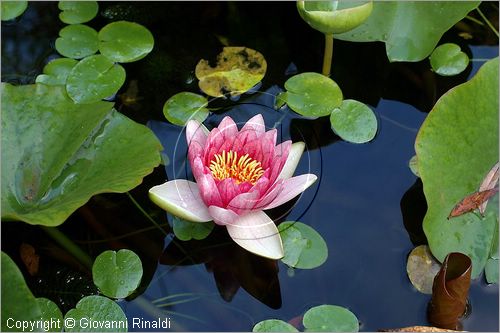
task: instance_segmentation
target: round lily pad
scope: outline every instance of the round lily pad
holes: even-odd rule
[[[78,24],[87,22],[94,18],[97,14],[98,10],[98,5],[96,1],[59,1],[58,8],[63,11],[59,15],[60,20],[65,23],[70,24]]]
[[[469,63],[469,59],[467,55],[463,52],[461,50],[459,46],[453,43],[446,43],[439,46],[434,50],[430,56],[430,63],[433,70],[436,73],[443,76],[451,76],[456,75],[460,73],[465,70]]]
[[[305,328],[305,331],[322,332],[359,332],[359,323],[357,317],[349,310],[340,306],[332,305],[320,305],[310,309],[303,315],[303,324]]]
[[[281,260],[287,265],[295,268],[308,269],[316,268],[324,263],[328,256],[328,248],[323,238],[311,227],[300,222],[287,221],[280,224],[278,227],[283,244],[284,252],[284,256]]]
[[[208,102],[204,96],[188,92],[181,92],[169,98],[163,106],[163,112],[167,120],[172,123],[181,126],[185,125],[189,119],[194,119],[203,122],[207,117],[209,113],[208,109],[206,107]]]
[[[54,302],[46,298],[37,298],[36,301],[40,308],[41,312],[41,319],[48,323],[57,321],[62,322],[63,318],[62,312]],[[55,325],[48,325],[44,328],[48,328],[44,331],[53,332],[61,332],[61,326],[53,324]]]
[[[143,272],[142,264],[140,258],[132,250],[122,249],[117,252],[109,250],[102,253],[96,258],[92,268],[93,279],[94,283],[104,295],[114,298],[125,298],[134,292],[139,285],[142,278]]]
[[[112,61],[121,63],[132,62],[143,58],[150,53],[154,45],[154,38],[150,31],[142,25],[136,23],[124,21],[119,21],[108,24],[100,30],[98,35],[99,41],[99,49],[102,54]]]
[[[214,227],[214,222],[206,222],[204,223],[187,221],[174,216],[173,219],[173,229],[175,236],[179,239],[183,241],[187,241],[193,239],[200,240],[206,238],[210,234]]]
[[[115,94],[124,83],[126,75],[124,68],[118,64],[115,64],[107,58],[102,55],[93,55],[81,60],[71,71],[67,79],[66,88],[68,95],[77,103],[92,103]]]
[[[418,170],[418,159],[416,155],[415,155],[409,160],[408,165],[411,171],[415,176],[420,177]]]
[[[96,31],[92,28],[88,26],[79,24],[65,26],[59,33],[60,37],[56,39],[55,46],[57,51],[62,55],[69,58],[80,59],[96,53],[98,49],[99,44]]]
[[[344,140],[354,143],[365,143],[373,139],[377,131],[377,120],[374,113],[367,105],[355,100],[344,100],[339,107],[334,109],[330,116],[331,129]]]
[[[36,83],[42,83],[48,85],[65,85],[68,76],[73,67],[79,62],[75,59],[67,58],[59,58],[53,60],[46,65],[43,69],[43,74],[38,75],[36,78]]]
[[[76,308],[69,310],[64,317],[64,331],[69,332],[127,332],[127,318],[123,311],[118,304],[108,298],[100,296],[88,296],[83,298],[77,303]]]
[[[280,96],[280,99],[285,99],[288,106],[294,111],[306,117],[313,118],[329,115],[333,110],[341,105],[343,97],[341,90],[337,84],[332,79],[317,73],[309,72],[296,75],[287,80],[285,84],[286,93]]]
[[[221,97],[228,93],[234,96],[239,95],[249,90],[262,80],[267,70],[267,64],[263,55],[259,52],[249,48],[243,47],[224,47],[222,52],[217,57],[217,62],[215,67],[210,66],[209,61],[203,59],[199,61],[194,72],[199,81],[199,88],[208,95],[215,97]]]
[[[1,1],[1,20],[4,21],[10,20],[15,18],[21,15],[26,10],[28,5],[28,1]]]
[[[252,331],[255,332],[298,332],[298,330],[293,326],[288,323],[281,320],[273,319],[268,319],[270,320],[265,320],[258,323],[254,326]]]
[[[426,294],[432,294],[432,287],[434,279],[441,267],[440,263],[433,257],[427,245],[420,245],[413,249],[410,253],[408,257],[406,270],[409,278],[413,286],[419,291]]]

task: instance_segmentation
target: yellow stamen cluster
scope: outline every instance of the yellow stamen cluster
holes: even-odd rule
[[[215,154],[210,164],[210,169],[214,178],[219,180],[223,180],[227,178],[233,178],[237,184],[244,182],[250,182],[253,186],[264,173],[260,162],[253,159],[246,154],[238,158],[237,152],[231,151],[227,152],[223,150],[221,154]]]

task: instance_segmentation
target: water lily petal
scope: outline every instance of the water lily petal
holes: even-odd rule
[[[264,133],[265,131],[265,125],[263,117],[261,114],[257,114],[257,115],[248,120],[243,127],[240,132],[249,131],[254,131],[259,135]]]
[[[197,142],[202,146],[204,146],[206,142],[207,136],[209,132],[207,128],[202,124],[195,120],[189,120],[186,126],[186,135],[188,146],[190,146],[190,145],[193,140]]]
[[[231,210],[216,206],[210,206],[209,205],[208,210],[213,219],[216,224],[221,225],[226,225],[233,224],[239,217],[239,215],[232,211]]]
[[[316,181],[317,177],[313,174],[306,174],[290,178],[283,181],[283,185],[281,187],[281,191],[277,197],[270,203],[263,209],[269,209],[274,208],[283,204],[287,202],[295,197],[304,191]]]
[[[240,187],[233,178],[227,178],[223,180],[218,182],[217,185],[222,202],[222,206],[226,206],[232,199],[241,193],[240,188]]]
[[[219,131],[224,135],[225,139],[232,138],[234,138],[238,132],[238,128],[237,128],[236,124],[231,117],[227,116],[220,122],[220,123],[218,127]]]
[[[278,177],[280,179],[286,179],[292,177],[296,169],[305,148],[305,142],[297,142],[292,144],[285,163]]]
[[[197,184],[193,182],[185,180],[173,180],[154,187],[149,190],[149,196],[152,201],[160,207],[172,214],[189,221],[198,222],[206,222],[212,220],[207,207],[202,202]]]
[[[226,226],[229,234],[236,243],[247,250],[255,254],[272,259],[281,259],[284,255],[283,246],[279,232],[274,222],[262,211],[254,211],[254,212],[241,216],[233,223]]]
[[[201,197],[206,205],[207,206],[215,205],[216,206],[222,206],[222,201],[216,184],[211,174],[201,174],[197,179],[197,183]]]
[[[240,194],[235,197],[231,200],[227,206],[228,209],[230,209],[239,215],[243,215],[249,213],[258,202],[260,195],[259,190],[253,190],[253,191],[245,193]]]

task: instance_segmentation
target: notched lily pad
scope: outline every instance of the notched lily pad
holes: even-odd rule
[[[445,76],[451,76],[456,75],[460,73],[465,70],[469,63],[469,58],[465,53],[461,51],[460,46],[453,43],[446,43],[439,46],[434,50],[430,56],[430,63],[434,72],[440,75]]]
[[[99,44],[96,31],[92,28],[88,26],[80,24],[73,25],[69,25],[61,29],[59,32],[60,37],[56,39],[55,46],[56,50],[62,55],[69,58],[80,59],[96,53],[98,49]]]
[[[96,1],[59,1],[58,8],[63,11],[59,15],[60,20],[65,23],[70,24],[78,24],[87,22],[94,18],[97,14],[98,10],[98,5]]]
[[[89,200],[92,195],[105,192],[126,192],[138,185],[160,162],[159,152],[162,148],[155,136],[147,127],[136,123],[112,109],[112,103],[107,102],[79,105],[72,102],[67,96],[62,86],[50,86],[41,84],[17,86],[2,84],[1,106],[2,110],[1,149],[1,206],[2,220],[18,220],[33,224],[55,226],[64,222],[69,215]]]
[[[359,323],[357,317],[350,311],[344,307],[333,305],[320,305],[310,309],[304,314],[303,323],[306,332],[359,332]]]
[[[64,318],[64,330],[67,332],[127,332],[127,318],[123,311],[117,303],[105,297],[99,296],[86,296],[77,303],[76,308],[67,312]]]
[[[24,12],[27,8],[28,4],[28,1],[1,1],[1,20],[4,21],[10,20],[15,18],[19,16],[24,13]]]
[[[46,298],[37,298],[36,301],[40,308],[41,312],[41,319],[46,322],[51,323],[55,321],[62,322],[63,318],[62,312],[54,302]],[[61,332],[61,327],[57,325],[50,325],[46,331],[51,332]]]
[[[298,330],[293,326],[288,323],[281,320],[275,319],[268,319],[270,320],[265,320],[258,323],[253,327],[252,331],[255,332],[298,332]]]
[[[420,292],[431,295],[434,278],[442,266],[432,255],[427,245],[420,245],[413,249],[409,254],[406,268],[408,276],[413,286]]]
[[[318,73],[308,72],[296,75],[287,80],[285,84],[286,93],[280,94],[279,99],[286,101],[287,105],[294,111],[306,117],[314,119],[323,116],[330,115],[333,110],[341,105],[343,97],[341,90],[337,84],[331,79]]]
[[[344,140],[354,143],[365,143],[370,141],[376,136],[378,124],[376,117],[372,110],[365,104],[355,100],[344,100],[339,107],[333,110],[330,116],[331,129]]]
[[[114,298],[125,298],[134,292],[140,284],[142,278],[143,272],[142,264],[139,256],[130,250],[122,249],[117,252],[109,250],[102,253],[95,259],[92,269],[93,280],[95,284],[104,295]]]
[[[133,22],[121,21],[113,22],[107,25],[100,30],[98,35],[99,41],[99,50],[103,55],[114,62],[119,62],[123,63],[136,61],[141,59],[151,52],[154,46],[154,38],[150,31],[142,25]]]
[[[71,71],[67,78],[66,89],[69,96],[77,103],[85,104],[99,101],[114,94],[118,91],[125,81],[126,75],[124,68],[118,64],[114,63],[102,55],[94,55],[81,60]]]
[[[60,58],[50,61],[43,69],[43,74],[38,75],[36,78],[36,83],[42,83],[48,85],[65,85],[68,76],[72,69],[78,62],[77,60],[68,58]]]
[[[215,67],[211,66],[208,61],[203,59],[199,61],[194,72],[199,81],[199,88],[208,95],[215,97],[221,97],[228,93],[232,95],[239,95],[249,90],[263,79],[267,69],[267,64],[262,54],[252,49],[244,47],[224,47],[222,52],[217,57],[217,63]]]
[[[163,113],[168,121],[176,125],[183,126],[191,119],[199,121],[201,123],[208,117],[209,111],[206,107],[208,103],[206,98],[203,96],[189,92],[181,92],[169,98],[165,103],[163,107]]]
[[[328,249],[326,243],[319,233],[309,226],[300,222],[287,221],[282,223],[278,226],[283,243],[284,253],[285,255],[282,259],[283,262],[291,267],[303,269],[310,269],[318,267],[324,263],[328,256]]]
[[[183,241],[187,241],[193,239],[197,240],[201,240],[205,238],[210,234],[214,227],[214,222],[206,222],[202,223],[198,222],[190,222],[174,216],[173,219],[173,229],[175,236],[179,239]]]

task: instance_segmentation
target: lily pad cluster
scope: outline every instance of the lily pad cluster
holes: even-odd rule
[[[356,316],[350,311],[343,307],[335,305],[325,305],[327,304],[310,308],[303,316],[302,323],[305,331],[320,332],[359,332],[359,322]],[[281,320],[275,319],[269,319],[257,323],[253,328],[253,332],[300,332],[297,328],[290,324]]]
[[[43,74],[37,77],[36,82],[49,85],[64,85],[68,95],[75,103],[86,104],[93,103],[112,96],[119,90],[125,81],[126,76],[125,69],[118,63],[125,63],[140,60],[152,51],[154,44],[154,39],[150,31],[143,26],[133,22],[121,21],[109,23],[98,32],[90,26],[82,24],[91,20],[95,17],[98,11],[98,4],[94,1],[61,1],[58,6],[62,11],[59,16],[62,21],[69,24],[60,30],[59,35],[55,43],[56,50],[65,58],[53,60],[44,67]],[[68,59],[75,59],[80,61],[72,61]]]

